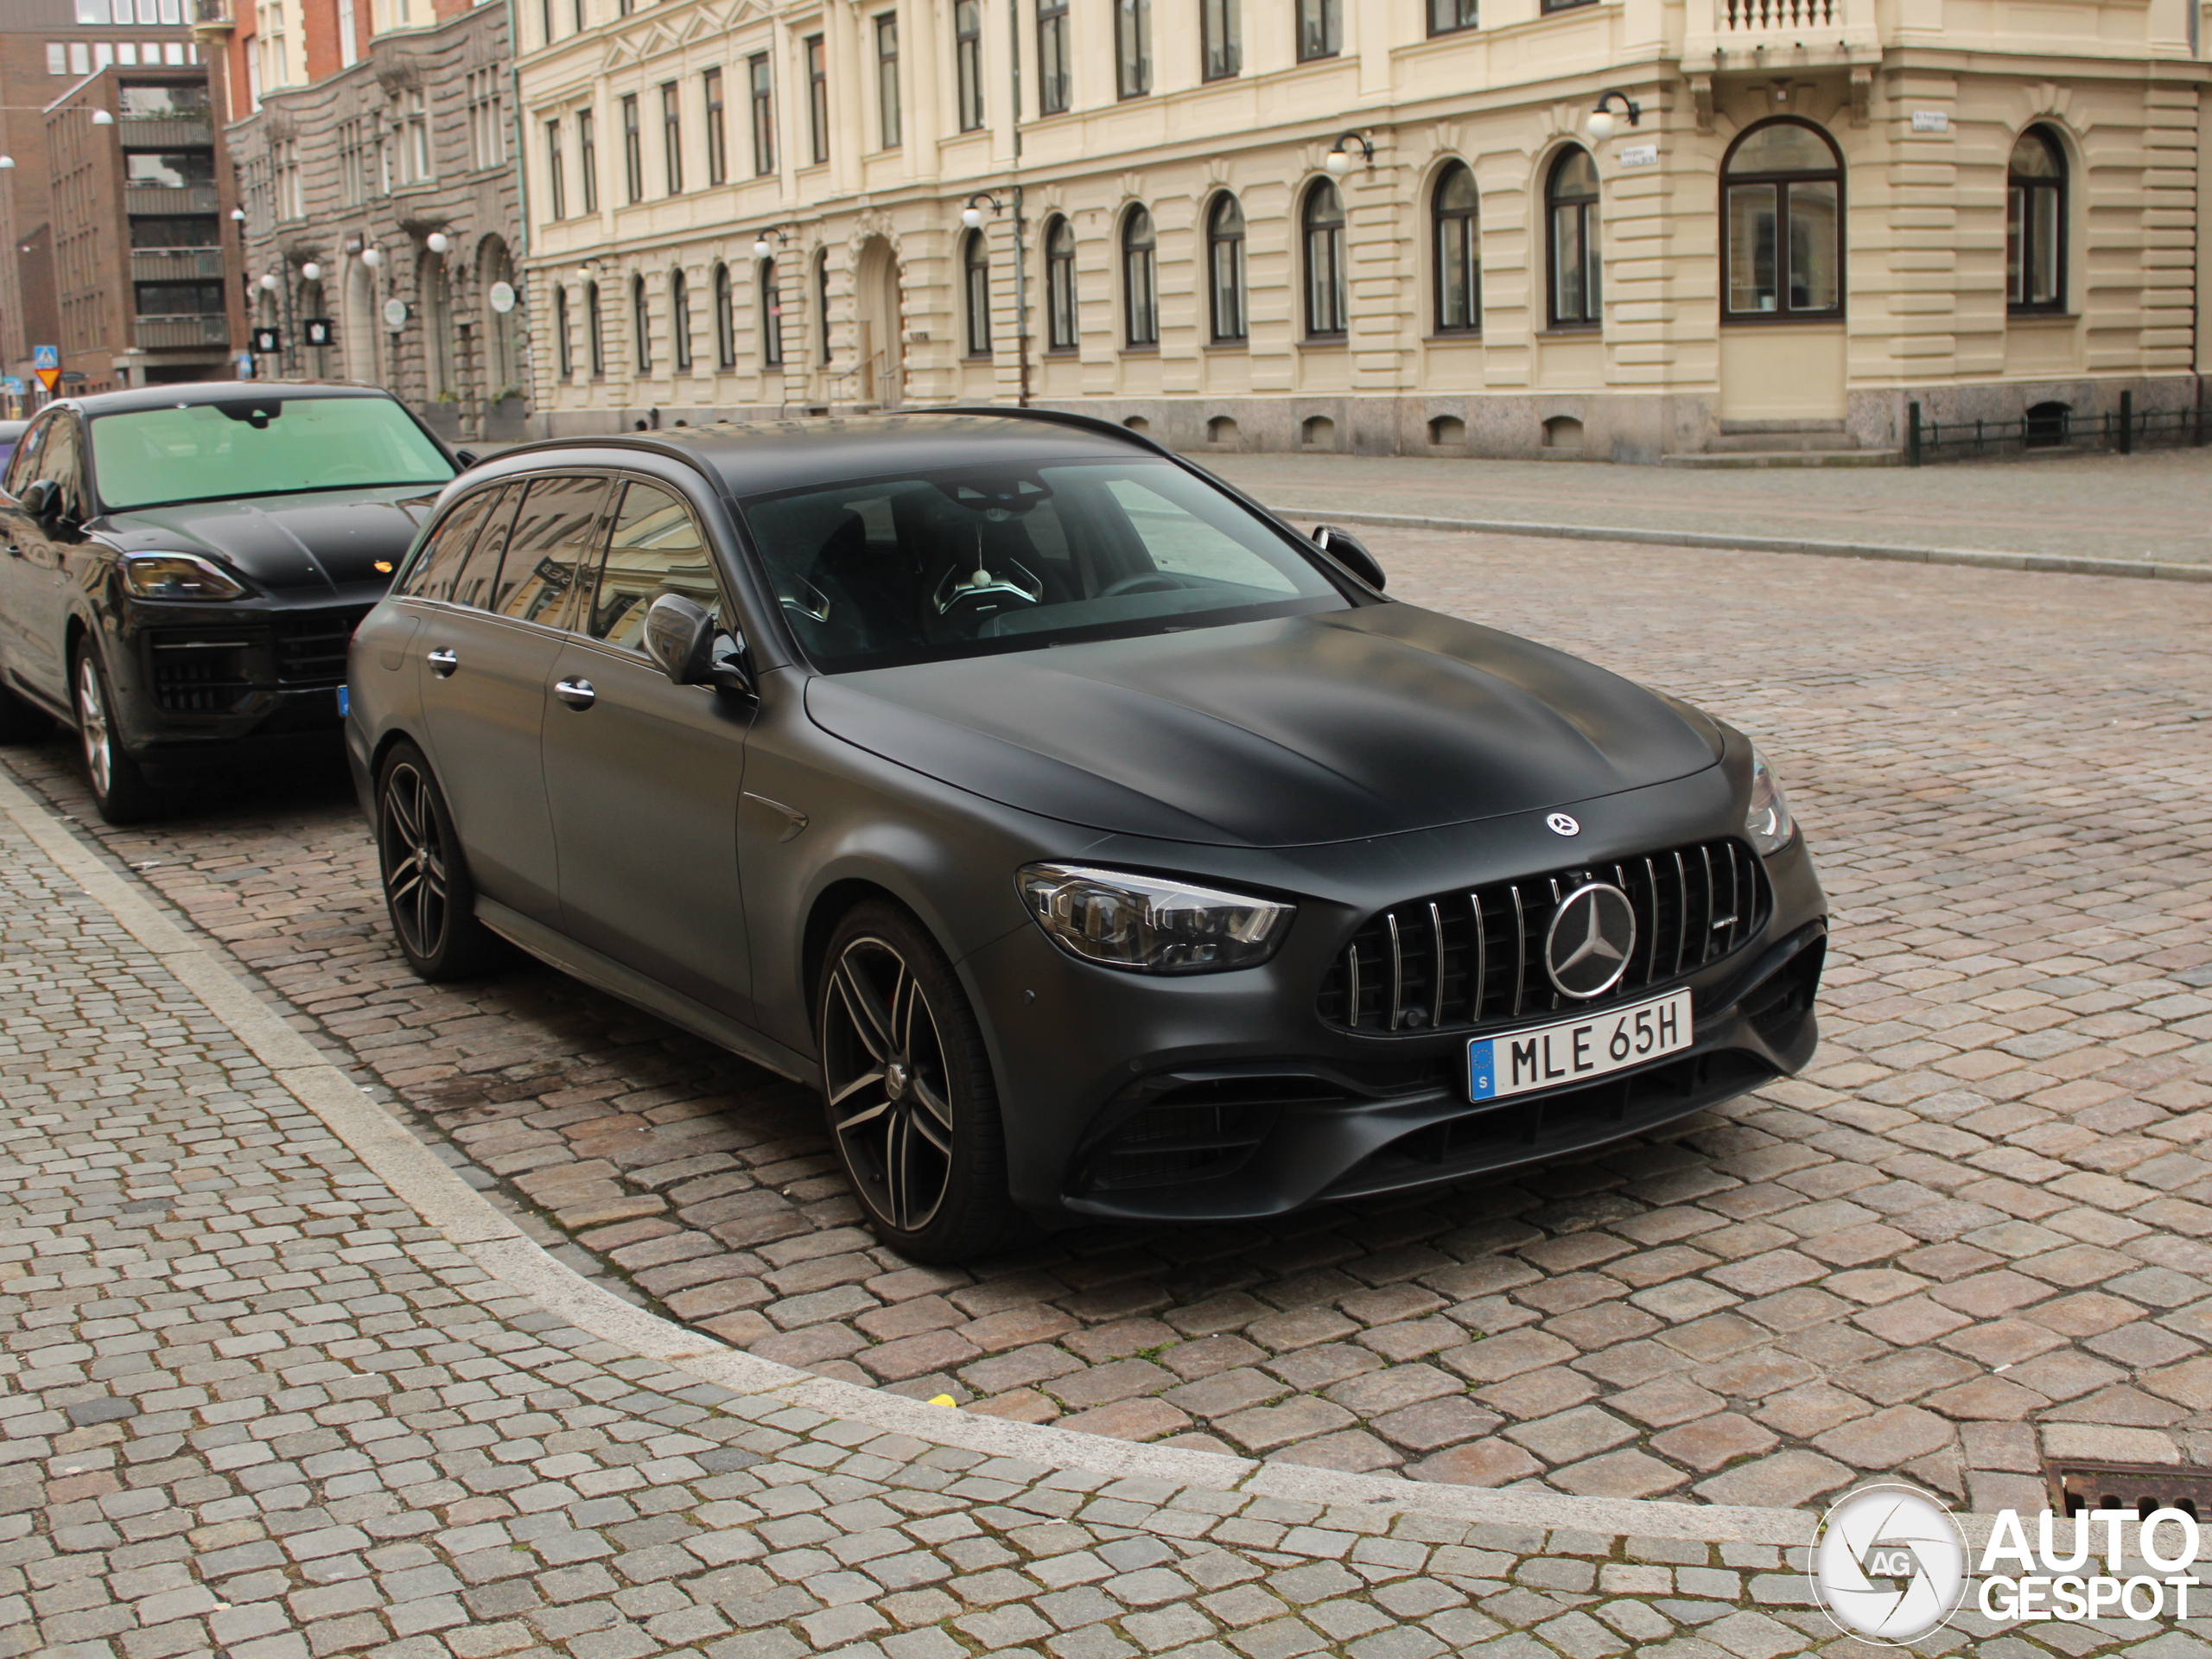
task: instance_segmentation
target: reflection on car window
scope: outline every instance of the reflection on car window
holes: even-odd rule
[[[23,490],[35,475],[38,457],[48,434],[60,416],[56,416],[31,429],[11,455],[4,487],[10,496],[20,498]]]
[[[1135,460],[925,473],[751,499],[744,510],[783,613],[809,656],[826,672],[1046,645],[1092,633],[1195,627],[1346,606],[1347,602],[1308,558],[1268,523],[1173,462]]]
[[[257,396],[243,387],[238,396],[213,403],[121,411],[93,416],[91,429],[95,480],[101,499],[109,510],[322,489],[445,483],[456,468],[397,402],[384,397],[286,397]]]
[[[503,615],[556,626],[562,623],[565,601],[587,553],[596,553],[595,537],[607,480],[596,477],[555,477],[532,479],[511,534],[491,609]]]
[[[520,483],[511,483],[496,492],[486,492],[497,497],[486,514],[485,524],[464,564],[454,578],[448,597],[450,603],[476,608],[489,608],[501,569],[506,541],[525,486]]]
[[[626,485],[594,594],[588,625],[589,636],[629,649],[640,650],[645,613],[656,598],[674,593],[692,600],[712,614],[720,614],[720,595],[708,548],[695,520],[678,497],[655,486],[632,481]]]
[[[75,419],[66,414],[58,416],[49,423],[45,441],[36,460],[34,477],[52,481],[58,487],[64,513],[70,518],[80,521],[90,516],[85,510],[79,457],[79,432]]]
[[[489,508],[500,492],[494,488],[471,493],[449,512],[432,532],[424,549],[410,570],[404,590],[407,595],[429,600],[446,600],[450,594],[454,577],[461,570]]]

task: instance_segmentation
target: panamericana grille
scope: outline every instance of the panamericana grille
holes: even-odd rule
[[[1318,1013],[1331,1026],[1373,1033],[1477,1027],[1577,1004],[1556,993],[1542,960],[1546,935],[1560,899],[1590,880],[1611,882],[1626,893],[1637,914],[1637,942],[1627,969],[1608,999],[1673,979],[1722,957],[1754,937],[1767,919],[1772,899],[1759,862],[1745,842],[1727,837],[1617,862],[1579,866],[1400,904],[1370,918],[1332,963],[1318,995]]]
[[[353,634],[372,607],[360,606],[317,611],[278,618],[276,639],[276,672],[283,684],[337,684],[346,678],[347,651]]]

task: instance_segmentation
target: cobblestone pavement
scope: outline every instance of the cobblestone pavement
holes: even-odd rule
[[[1702,702],[1760,736],[1792,786],[1840,911],[1814,1070],[1656,1139],[1441,1194],[1319,1211],[1268,1228],[1085,1231],[968,1272],[912,1268],[863,1235],[801,1092],[541,969],[444,989],[415,982],[388,946],[364,833],[335,781],[304,781],[103,841],[280,991],[547,1238],[669,1313],[764,1357],[982,1411],[1123,1437],[1483,1486],[1530,1482],[1569,1493],[1801,1506],[1869,1471],[1900,1471],[1981,1509],[2040,1502],[2039,1458],[2050,1452],[2212,1463],[2211,1163],[2202,1151],[2212,1097],[2212,752],[2205,731],[2212,592],[2095,579],[1411,533],[1378,537],[1400,592],[1547,639]],[[66,750],[15,751],[13,764],[65,803],[78,798]]]
[[[816,1651],[850,1659],[1123,1659],[1141,1652],[1186,1659],[1425,1659],[1450,1652],[1512,1659],[1770,1659],[1809,1651],[1867,1659],[1873,1650],[1832,1635],[1781,1548],[1469,1522],[1404,1506],[1433,1487],[1331,1477],[1344,1502],[1260,1496],[1236,1481],[1246,1463],[1185,1456],[1225,1480],[1147,1478],[971,1451],[707,1382],[568,1323],[438,1230],[348,1147],[373,1111],[328,1071],[282,1060],[208,989],[188,944],[158,957],[95,890],[123,884],[60,868],[10,820],[0,830],[0,1653],[50,1659],[308,1659],[353,1652],[383,1659],[780,1659]],[[1973,1614],[1924,1647],[2008,1659],[2125,1649],[2141,1659],[2201,1654],[2205,1620],[2160,1629],[2114,1622],[1998,1634]],[[318,1106],[317,1071],[346,1099]]]
[[[2147,449],[2135,455],[2067,455],[1880,470],[1779,468],[1714,471],[1598,464],[1275,454],[1198,456],[1200,461],[1265,499],[1297,507],[1467,519],[1728,533],[1811,540],[2182,563],[2212,564],[2212,525],[2204,507],[2212,496],[2212,448]]]

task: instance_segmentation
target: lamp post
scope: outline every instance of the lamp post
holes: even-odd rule
[[[1622,115],[1630,127],[1640,125],[1641,106],[1631,96],[1618,89],[1607,89],[1599,94],[1593,109],[1586,119],[1586,130],[1593,141],[1602,143],[1618,131]],[[1621,115],[1616,115],[1609,105],[1617,99],[1622,106]]]
[[[1370,141],[1357,131],[1349,131],[1338,137],[1323,160],[1324,169],[1333,178],[1341,179],[1346,177],[1355,164],[1355,158],[1348,146],[1357,145],[1360,152],[1359,161],[1370,167],[1374,161],[1374,149]]]

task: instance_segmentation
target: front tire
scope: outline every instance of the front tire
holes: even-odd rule
[[[818,995],[817,1020],[829,1128],[842,1164],[875,1235],[887,1246],[917,1262],[952,1262],[981,1255],[1007,1241],[1019,1221],[1007,1194],[1003,1137],[993,1077],[978,1024],[947,959],[921,925],[905,910],[880,900],[858,906],[841,921],[829,941]]]
[[[475,916],[474,884],[451,817],[426,759],[412,743],[401,743],[387,755],[379,771],[376,795],[376,824],[381,882],[391,925],[403,954],[416,976],[433,982],[478,976],[496,963],[501,943]]]
[[[102,818],[110,824],[123,825],[139,822],[156,812],[161,799],[137,765],[121,746],[113,721],[113,700],[109,681],[94,647],[88,640],[79,647],[73,664],[71,678],[81,750],[94,804]]]

